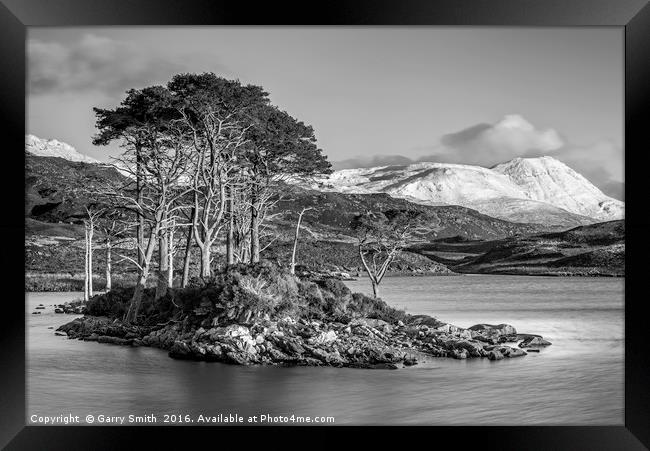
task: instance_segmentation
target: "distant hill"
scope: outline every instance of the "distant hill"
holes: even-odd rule
[[[624,221],[619,220],[578,227],[565,231],[507,238],[489,241],[455,240],[442,240],[424,245],[415,245],[411,249],[447,266],[456,272],[467,273],[559,275],[590,275],[625,276],[625,230]]]
[[[108,182],[117,183],[123,182],[126,178],[110,165],[67,160],[63,158],[38,156],[26,153],[25,180],[25,213],[27,217],[46,223],[71,222],[79,222],[85,213],[84,206],[88,204],[88,199],[83,194],[82,187],[90,187]]]

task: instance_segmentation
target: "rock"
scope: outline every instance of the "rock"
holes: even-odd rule
[[[348,325],[352,327],[361,325],[366,326],[372,328],[382,328],[388,325],[386,321],[379,319],[360,318],[352,321]]]
[[[416,358],[412,356],[411,356],[404,359],[403,364],[406,366],[410,366],[417,365],[417,363],[418,363]]]
[[[281,323],[292,325],[296,324],[296,320],[295,320],[289,316],[287,316],[285,317],[278,322]]]
[[[463,349],[452,349],[450,353],[450,356],[456,359],[467,359],[468,355],[468,354],[467,350]]]
[[[336,340],[337,339],[337,335],[335,331],[331,330],[326,332],[321,332],[316,336],[307,340],[311,343],[316,344],[323,344],[330,343]]]
[[[517,334],[516,330],[513,326],[506,324],[491,325],[489,324],[478,324],[473,326],[468,329],[473,332],[472,336],[481,336],[487,338],[493,338],[495,339],[501,336],[513,335]]]
[[[97,341],[100,343],[106,343],[120,345],[124,345],[131,344],[131,340],[112,336],[103,335],[98,337]]]
[[[225,355],[226,359],[231,363],[233,363],[241,365],[248,365],[251,363],[247,357],[247,356],[241,353],[235,352],[227,352]]]
[[[505,356],[510,358],[523,356],[527,355],[527,353],[521,349],[509,347],[503,347],[499,350]],[[508,351],[504,351],[505,348]]]
[[[427,315],[417,315],[412,317],[408,323],[413,326],[422,325],[430,326],[431,327],[436,328],[444,326],[450,326],[434,318]],[[399,321],[398,324],[399,326]]]
[[[519,344],[519,348],[542,347],[548,346],[553,344],[545,340],[540,336],[528,336]]]
[[[190,357],[191,352],[189,346],[185,343],[181,341],[175,341],[169,351],[168,355],[173,358],[181,359]]]
[[[250,332],[248,328],[244,326],[234,324],[232,325],[227,326],[223,332],[224,335],[232,337],[245,336],[247,335],[250,336]]]
[[[276,337],[275,339],[275,343],[278,348],[290,355],[303,354],[305,350],[297,341],[288,338]]]
[[[67,336],[67,334],[68,333],[64,332],[55,331],[54,334],[58,336]]]
[[[82,338],[84,339],[82,340],[87,341],[98,341],[99,336],[95,333],[92,334],[88,336]]]
[[[488,352],[487,356],[489,360],[500,360],[504,359],[504,358],[503,354],[499,351],[495,349]]]

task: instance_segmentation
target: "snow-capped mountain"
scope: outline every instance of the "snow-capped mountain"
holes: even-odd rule
[[[390,166],[341,170],[317,181],[313,187],[325,191],[336,191],[350,193],[386,193],[394,197],[404,198],[419,203],[431,205],[447,204],[464,206],[494,217],[511,221],[563,226],[572,226],[622,218],[624,214],[624,203],[607,196],[582,176],[561,162],[551,157],[518,158],[490,169],[478,166],[427,162],[401,166]]]
[[[82,154],[69,144],[53,139],[48,140],[39,138],[33,135],[26,135],[25,140],[25,150],[30,153],[37,156],[52,157],[59,157],[70,161],[90,163],[100,163],[98,160]]]
[[[601,220],[621,219],[624,215],[624,203],[605,195],[584,177],[563,163],[551,157],[542,157],[538,158],[518,158],[491,168],[496,172],[506,175],[532,199],[552,204],[571,212]]]

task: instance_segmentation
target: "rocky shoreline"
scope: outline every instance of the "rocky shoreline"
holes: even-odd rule
[[[506,324],[494,325],[481,324],[465,329],[441,322],[429,316],[412,316],[407,325],[400,320],[394,324],[378,319],[358,318],[347,323],[305,320],[288,317],[275,321],[264,319],[245,324],[231,324],[224,326],[201,325],[188,316],[184,320],[151,326],[128,325],[105,317],[84,316],[57,328],[58,333],[64,333],[71,339],[130,346],[149,346],[167,350],[171,358],[221,362],[242,365],[321,366],[384,369],[394,369],[415,365],[424,356],[453,358],[457,359],[482,358],[493,360],[525,356],[525,349],[536,351],[551,344],[538,335],[518,334],[514,327]]]

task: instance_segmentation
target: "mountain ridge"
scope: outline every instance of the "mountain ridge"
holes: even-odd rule
[[[460,205],[500,219],[517,222],[542,223],[549,225],[570,227],[605,221],[623,219],[625,203],[607,196],[584,177],[560,161],[550,156],[533,158],[517,158],[490,168],[470,165],[431,162],[341,170],[315,180],[309,187],[316,189],[346,193],[383,193],[427,205]]]
[[[32,155],[47,157],[55,157],[62,158],[69,161],[101,164],[100,161],[79,152],[75,148],[69,144],[55,139],[43,139],[31,134],[25,135],[25,150]]]

